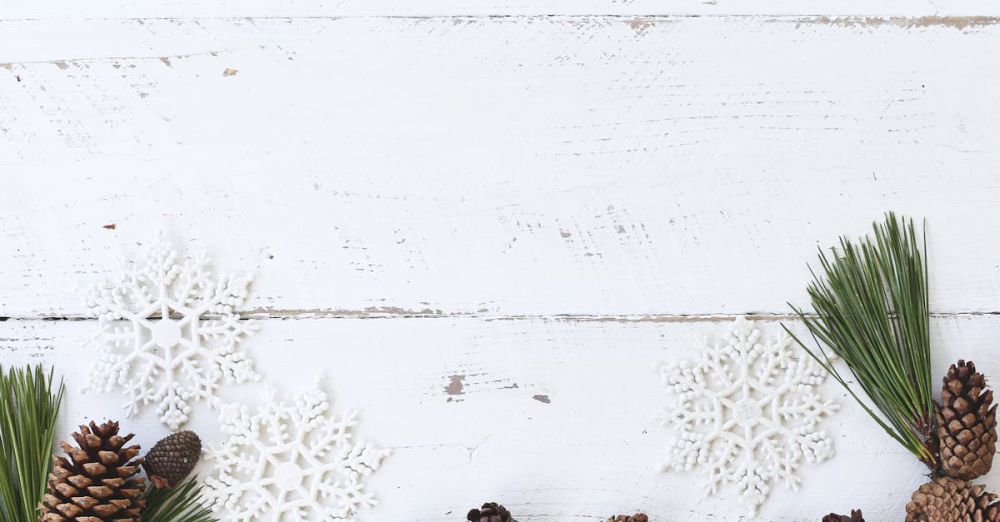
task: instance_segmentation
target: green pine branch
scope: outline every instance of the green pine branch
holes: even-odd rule
[[[937,459],[934,410],[931,384],[927,263],[922,250],[926,251],[926,237],[918,238],[912,220],[900,219],[890,212],[883,223],[873,223],[874,238],[866,236],[855,243],[841,237],[839,249],[819,253],[820,273],[813,272],[813,280],[807,288],[814,313],[789,305],[806,326],[816,342],[816,348],[810,348],[790,331],[790,335],[848,391],[874,420],[893,438],[932,469],[937,469]],[[856,386],[851,385],[834,367],[824,345],[842,359],[852,374]],[[869,399],[867,403],[859,397],[856,387]]]
[[[210,507],[206,503],[202,496],[203,485],[193,476],[174,488],[163,489],[150,485],[146,491],[146,503],[142,513],[142,522],[217,522]]]
[[[38,518],[37,506],[46,490],[46,482],[50,468],[56,418],[62,401],[64,386],[61,380],[55,392],[52,372],[46,373],[40,364],[32,368],[0,368],[0,516],[4,522],[36,522]]]

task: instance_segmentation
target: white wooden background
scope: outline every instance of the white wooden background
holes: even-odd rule
[[[1000,245],[1000,6],[992,2],[843,1],[582,1],[324,0],[194,2],[1,0],[0,15],[0,355],[3,363],[54,362],[70,384],[61,434],[87,416],[117,416],[121,395],[78,394],[96,323],[83,316],[76,289],[111,276],[118,257],[131,255],[159,229],[190,250],[210,249],[220,270],[258,273],[248,314],[261,320],[262,332],[245,344],[266,379],[284,393],[318,374],[340,409],[362,410],[361,435],[396,452],[369,483],[382,502],[361,521],[457,521],[478,501],[500,499],[523,521],[600,521],[613,513],[644,509],[658,522],[744,520],[732,489],[701,501],[698,476],[657,472],[670,433],[653,420],[667,399],[653,363],[696,353],[696,334],[721,334],[734,316],[753,313],[771,334],[788,318],[786,300],[805,305],[806,263],[841,234],[859,235],[888,208],[928,220],[936,372],[964,356],[1000,380]],[[862,507],[870,521],[896,520],[924,470],[843,398],[843,411],[828,423],[839,455],[825,464],[803,468],[804,486],[798,495],[776,488],[758,520],[815,521],[828,511]],[[151,410],[129,424],[147,446],[165,433]],[[219,440],[212,412],[199,410],[192,425],[207,441]],[[229,399],[259,400],[258,386],[229,389]],[[984,479],[1000,490],[1000,470]]]

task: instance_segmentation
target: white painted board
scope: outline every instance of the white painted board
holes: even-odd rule
[[[679,19],[644,25],[606,18],[426,20],[362,19],[97,21],[84,26],[57,21],[4,23],[0,53],[0,160],[6,184],[1,194],[8,255],[0,259],[0,297],[9,316],[76,315],[81,311],[66,289],[107,278],[117,258],[161,229],[214,253],[224,269],[256,270],[263,275],[251,308],[285,314],[314,311],[348,315],[369,309],[441,315],[664,314],[785,313],[787,300],[800,302],[817,247],[831,246],[839,234],[859,235],[888,208],[928,219],[935,312],[994,312],[1000,280],[992,234],[998,196],[996,165],[1000,148],[999,89],[1000,26],[953,27],[843,26],[819,20]]]
[[[381,504],[358,520],[387,522],[399,520],[450,522],[462,519],[464,510],[488,498],[500,499],[523,521],[602,521],[613,513],[642,508],[656,520],[725,521],[747,520],[732,487],[704,500],[698,473],[662,473],[659,469],[672,434],[655,420],[670,399],[654,366],[671,358],[691,358],[699,352],[699,335],[720,336],[730,321],[666,322],[588,322],[540,319],[487,321],[478,318],[338,319],[265,320],[260,333],[243,344],[279,398],[316,379],[332,397],[335,411],[360,410],[359,437],[395,451],[368,481]],[[815,521],[828,512],[860,507],[874,520],[897,520],[911,492],[923,481],[926,469],[871,422],[832,381],[822,391],[843,406],[823,427],[833,436],[837,456],[823,464],[803,466],[801,490],[793,494],[777,483],[756,521]],[[44,361],[64,370],[71,393],[60,424],[64,434],[87,415],[116,417],[123,395],[78,392],[87,374],[69,370],[88,366],[92,352],[85,349],[95,326],[89,321],[10,321],[0,323],[0,351],[11,364]],[[989,317],[936,319],[932,328],[935,373],[941,374],[959,356],[973,358],[987,375],[1000,373],[995,337],[1000,319]],[[146,446],[167,433],[151,408],[127,422]],[[221,440],[211,409],[198,407],[190,424],[206,441]],[[223,398],[261,404],[261,386],[245,385],[225,390]],[[767,337],[779,333],[778,321],[758,323]],[[1000,490],[1000,475],[993,471],[982,482]]]
[[[677,15],[701,16],[740,15],[860,16],[865,17],[938,17],[945,16],[972,17],[995,16],[1000,13],[997,3],[986,0],[939,0],[932,2],[916,2],[901,0],[884,0],[877,2],[853,0],[673,0],[669,2],[650,0],[416,0],[405,2],[389,0],[223,0],[205,3],[197,0],[113,0],[109,1],[83,0],[76,2],[36,2],[29,0],[8,0],[2,5],[4,19],[37,19],[90,20],[102,18],[150,18],[329,17],[355,16],[364,17],[493,16],[603,15],[620,16]]]
[[[731,495],[700,501],[696,478],[656,472],[669,434],[652,420],[666,396],[651,365],[693,353],[696,334],[721,331],[735,315],[783,316],[787,300],[804,305],[809,261],[841,234],[858,235],[888,208],[928,219],[937,373],[957,357],[974,358],[989,375],[1000,375],[996,349],[1000,254],[995,238],[1000,147],[1000,27],[983,4],[903,5],[730,4],[721,2],[662,10],[646,3],[450,4],[291,3],[279,9],[263,2],[171,5],[115,3],[50,7],[32,2],[11,3],[0,15],[0,296],[0,362],[55,362],[76,391],[93,347],[85,344],[95,327],[78,301],[77,289],[110,278],[119,258],[133,255],[160,230],[190,251],[207,248],[221,271],[249,271],[258,275],[246,313],[262,322],[262,333],[248,344],[266,378],[280,389],[318,373],[339,406],[361,409],[364,436],[397,451],[371,482],[383,505],[361,520],[452,521],[474,503],[497,497],[528,521],[600,520],[618,510],[645,509],[657,520],[739,521],[744,511]],[[875,520],[895,520],[923,471],[845,399],[832,426],[839,457],[806,470],[801,493],[774,492],[759,520],[807,521],[858,506]],[[118,397],[72,394],[61,422],[63,434],[84,415],[116,415]],[[145,445],[162,433],[152,414],[134,420]],[[194,426],[209,440],[218,435],[209,411],[200,411]],[[244,387],[229,397],[259,397],[258,388]]]

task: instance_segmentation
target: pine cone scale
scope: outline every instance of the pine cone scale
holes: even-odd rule
[[[850,516],[831,513],[823,517],[822,522],[865,522],[861,510],[852,510]]]
[[[947,477],[940,477],[921,486],[913,494],[910,501],[906,506],[905,522],[1000,522],[1000,505],[995,504],[996,495],[986,492],[984,486],[973,486],[969,482]]]
[[[606,522],[649,522],[648,516],[642,513],[637,513],[633,515],[619,515],[612,517],[608,518]]]
[[[140,522],[143,500],[132,484],[142,484],[142,478],[132,478],[138,470],[138,446],[123,448],[123,444],[132,437],[118,437],[118,422],[108,422],[99,426],[92,422],[71,436],[79,447],[73,447],[64,442],[60,446],[69,457],[53,456],[53,470],[48,477],[48,492],[44,495],[39,508],[41,522]]]
[[[936,407],[940,445],[941,471],[947,476],[963,480],[970,480],[983,475],[991,469],[997,441],[996,422],[996,406],[993,402],[992,390],[985,390],[985,377],[977,371],[973,362],[961,360],[949,368],[941,389],[941,404]]]
[[[473,522],[517,522],[512,516],[510,512],[503,506],[494,502],[484,503],[480,509],[473,509],[468,512],[466,520]]]
[[[181,431],[168,436],[157,442],[144,458],[143,465],[147,474],[157,488],[168,488],[176,486],[191,472],[199,460],[202,447],[200,439],[193,431]]]

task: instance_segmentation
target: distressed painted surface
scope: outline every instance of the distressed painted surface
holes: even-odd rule
[[[999,144],[1000,26],[989,6],[974,2],[928,6],[890,2],[875,12],[854,1],[823,10],[814,3],[780,3],[763,10],[722,1],[684,4],[667,13],[646,2],[450,3],[309,3],[221,2],[207,6],[131,3],[76,4],[60,13],[22,1],[0,15],[0,262],[0,361],[53,361],[65,370],[86,365],[94,323],[83,316],[75,290],[111,276],[117,257],[132,254],[159,229],[192,249],[209,248],[219,269],[258,273],[248,314],[262,321],[261,335],[248,344],[266,378],[280,387],[319,375],[339,406],[363,411],[362,435],[397,452],[371,483],[384,505],[362,520],[453,521],[469,506],[486,498],[501,498],[525,521],[597,521],[616,511],[645,508],[658,520],[739,521],[740,505],[723,497],[702,502],[693,477],[656,473],[669,434],[652,420],[666,396],[651,365],[691,353],[698,333],[720,332],[736,313],[768,318],[787,313],[786,301],[805,303],[806,263],[840,234],[858,234],[888,208],[928,218],[937,370],[959,356],[974,358],[988,375],[1000,375],[996,349],[1000,254],[995,237]],[[873,520],[895,520],[922,471],[845,400],[834,429],[839,457],[806,470],[802,493],[773,492],[760,520],[809,521],[829,510],[861,506]],[[84,415],[117,415],[118,397],[72,394],[62,423],[65,432]],[[147,445],[162,432],[151,411],[134,424]],[[209,411],[201,411],[194,424],[210,441],[216,434]],[[765,13],[788,16],[646,16]],[[84,376],[70,374],[73,391]],[[232,397],[260,391],[246,386]]]
[[[654,420],[668,398],[653,365],[670,357],[691,357],[699,351],[698,335],[719,335],[729,327],[725,322],[665,323],[604,323],[548,320],[486,321],[477,318],[317,319],[268,321],[246,349],[253,355],[264,378],[279,392],[289,392],[318,377],[339,411],[357,407],[362,413],[359,435],[395,452],[370,482],[383,504],[361,520],[453,522],[461,510],[485,498],[501,498],[526,521],[597,521],[613,511],[644,508],[658,520],[735,521],[745,512],[734,498],[701,499],[701,476],[658,472],[670,434]],[[804,466],[802,491],[792,495],[777,485],[758,520],[815,521],[822,510],[862,506],[874,520],[896,520],[910,493],[922,479],[923,468],[868,420],[841,390],[831,384],[824,391],[844,406],[825,426],[834,436],[837,456],[824,464]],[[0,353],[7,364],[35,361],[55,362],[64,370],[87,367],[92,321],[11,320],[0,324]],[[942,373],[948,361],[959,354],[975,359],[986,374],[1000,375],[995,339],[1000,319],[990,316],[941,318],[933,323],[936,373]],[[65,434],[84,415],[117,416],[121,395],[70,394],[61,427]],[[131,422],[145,446],[166,433],[151,410]],[[207,440],[220,440],[211,411],[198,409],[190,425]],[[250,385],[225,388],[225,398],[260,402],[262,389]],[[69,388],[75,392],[86,380],[83,372],[67,374]],[[762,326],[766,334],[776,334],[779,323],[767,320]],[[984,481],[996,490],[1000,485],[996,472]]]
[[[1000,25],[925,27],[839,25],[821,19],[671,18],[639,23],[618,18],[167,20],[96,21],[84,26],[56,21],[3,23],[0,56],[0,159],[6,182],[0,198],[9,255],[0,260],[0,299],[8,316],[73,315],[81,311],[64,288],[104,278],[118,255],[161,227],[214,253],[230,266],[259,270],[262,276],[252,308],[289,315],[312,312],[498,316],[784,313],[786,300],[800,300],[817,245],[831,245],[839,233],[860,233],[887,208],[924,216],[930,220],[935,311],[994,312],[1000,280],[993,235],[1000,150],[999,90],[982,87],[1000,83]]]
[[[184,18],[203,17],[227,17],[382,16],[429,16],[452,15],[503,16],[530,15],[656,15],[672,14],[695,15],[812,15],[822,14],[874,16],[976,16],[1000,14],[997,4],[988,0],[945,0],[918,2],[903,0],[883,0],[876,3],[860,0],[675,0],[668,2],[653,0],[415,0],[404,2],[384,0],[219,0],[214,2],[146,0],[85,0],[69,3],[58,2],[42,3],[29,0],[6,0],[4,18],[57,18],[62,19],[83,18],[174,17]]]

